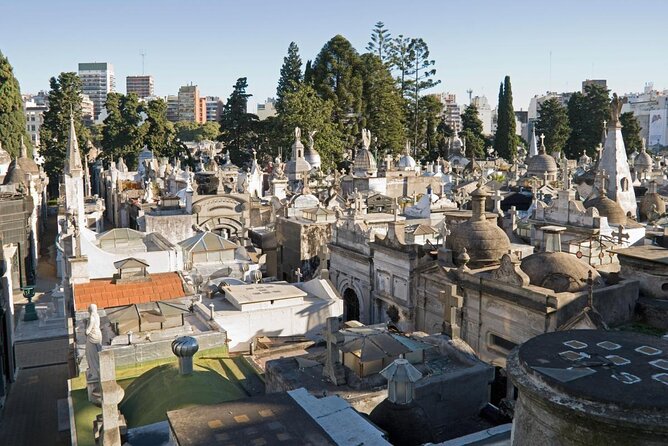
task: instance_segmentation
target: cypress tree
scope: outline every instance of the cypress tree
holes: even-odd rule
[[[248,98],[253,96],[246,92],[247,85],[247,78],[243,77],[237,80],[233,88],[233,91],[225,104],[220,120],[220,127],[221,133],[219,138],[225,145],[230,154],[231,160],[238,165],[250,159],[250,149],[256,137],[255,133],[258,116],[247,112],[247,108]]]
[[[23,138],[26,145],[29,146],[31,142],[26,130],[26,121],[23,109],[23,102],[21,97],[19,84],[13,73],[13,70],[7,58],[0,51],[0,142],[5,150],[14,157],[19,155],[21,144],[21,138]]]
[[[280,77],[278,82],[277,91],[276,109],[280,113],[283,107],[283,100],[286,93],[298,91],[297,90],[302,81],[302,73],[301,69],[302,63],[299,53],[299,48],[295,42],[291,42],[288,48],[288,53],[283,62],[280,72]]]
[[[516,127],[514,110],[512,98],[512,89],[509,75],[505,77],[504,82],[500,85],[497,125],[497,129],[494,144],[494,148],[498,155],[508,160],[513,160],[516,153],[518,140],[516,133]]]

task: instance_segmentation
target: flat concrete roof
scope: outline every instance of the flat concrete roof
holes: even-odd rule
[[[258,284],[234,285],[223,287],[225,291],[225,296],[231,298],[241,305],[246,304],[286,299],[299,298],[305,298],[308,294],[304,291],[290,284],[280,284],[271,283],[267,284]]]
[[[659,246],[651,245],[644,245],[642,246],[635,246],[626,248],[611,250],[615,253],[621,256],[626,256],[642,260],[664,264],[668,264],[668,249]]]

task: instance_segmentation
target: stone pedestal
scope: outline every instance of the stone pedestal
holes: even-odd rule
[[[70,279],[73,284],[87,283],[90,281],[88,269],[88,261],[87,256],[83,255],[78,257],[72,257],[68,258],[69,267],[70,271]]]
[[[283,199],[286,198],[286,192],[287,188],[288,180],[282,180],[274,179],[271,183],[271,194],[279,199]]]

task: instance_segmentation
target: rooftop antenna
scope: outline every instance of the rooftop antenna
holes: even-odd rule
[[[141,54],[142,60],[142,75],[146,74],[145,73],[145,54],[146,56],[145,50],[142,50]]]
[[[473,90],[469,88],[469,89],[466,90],[467,93],[469,97],[469,105],[470,105],[472,100],[472,96]]]
[[[548,91],[552,91],[551,87],[552,77],[552,52],[550,49],[549,54],[549,76],[548,87]]]

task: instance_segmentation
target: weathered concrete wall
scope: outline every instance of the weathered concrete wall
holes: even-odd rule
[[[193,220],[192,215],[187,214],[173,215],[153,215],[147,214],[143,216],[145,224],[145,232],[156,232],[164,236],[170,242],[175,244],[188,238],[193,235],[192,222]]]

